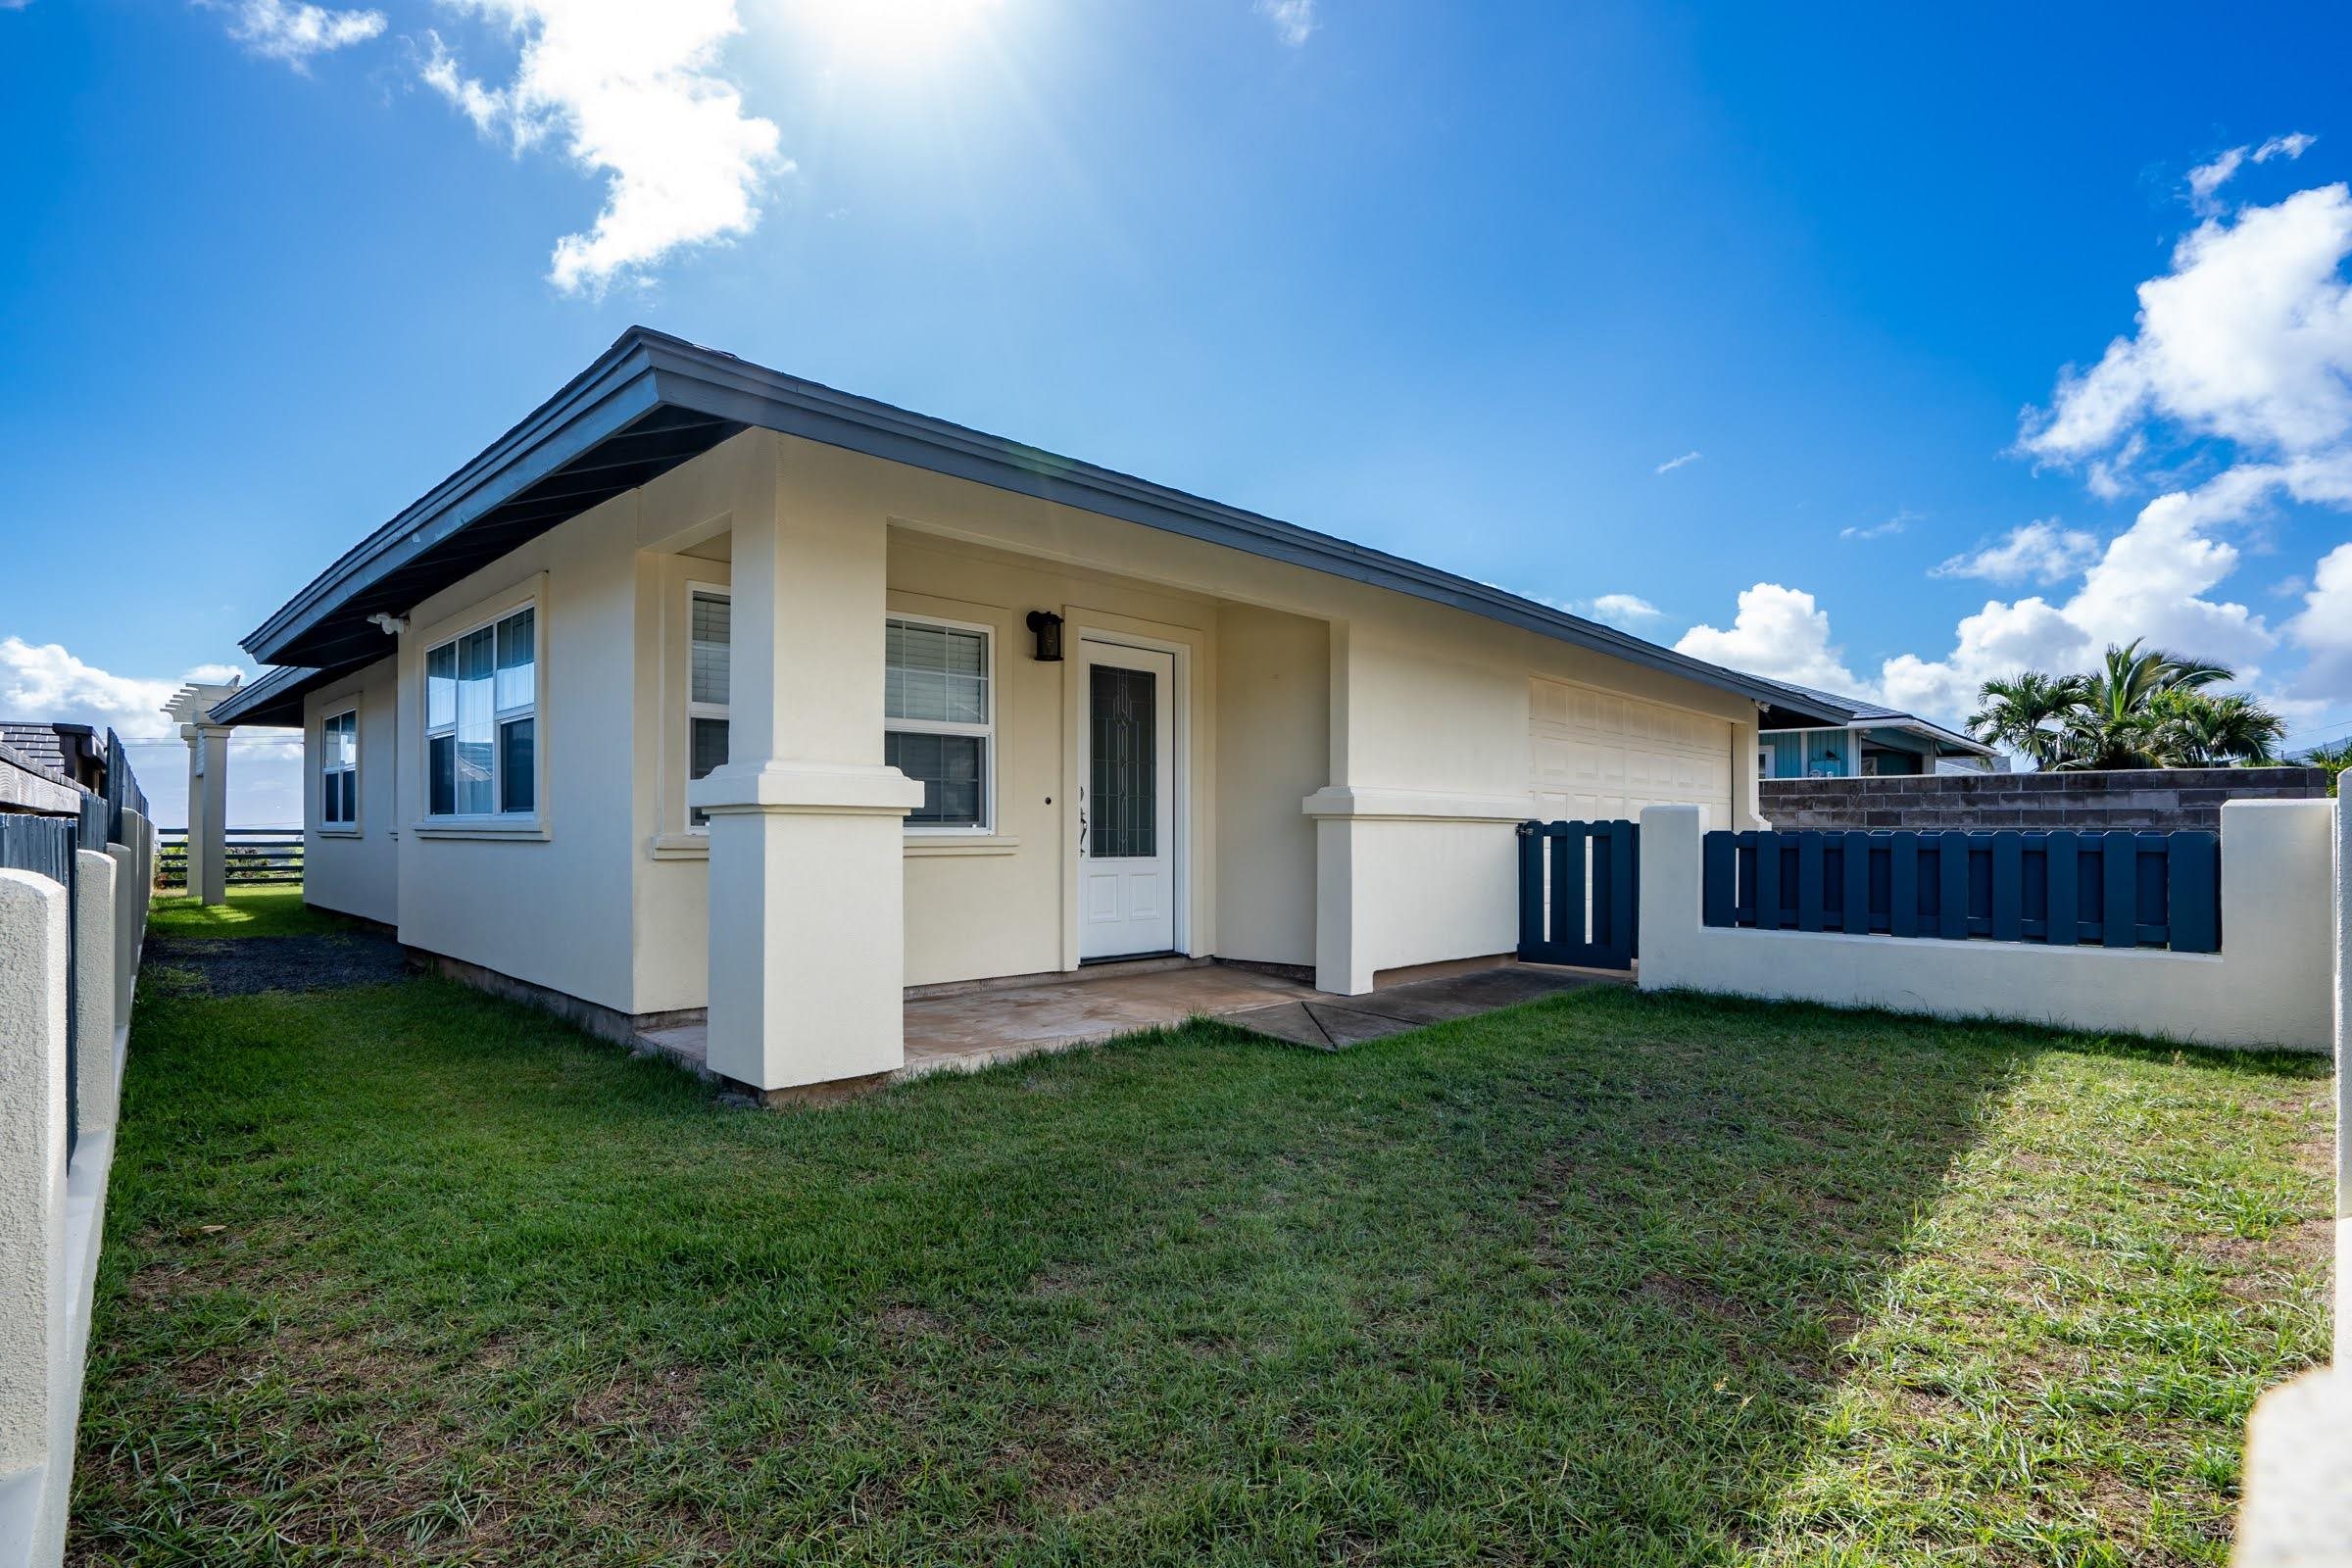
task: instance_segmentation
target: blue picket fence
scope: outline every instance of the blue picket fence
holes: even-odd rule
[[[130,765],[126,750],[118,735],[110,728],[107,733],[107,754],[104,797],[108,811],[106,831],[111,842],[129,843],[123,830],[122,815],[125,810],[135,811],[141,818],[151,820],[149,805]]]
[[[2156,947],[2186,953],[2219,953],[2222,940],[2218,836],[2210,832],[1712,832],[1703,839],[1703,920],[1708,926],[2132,948]]]

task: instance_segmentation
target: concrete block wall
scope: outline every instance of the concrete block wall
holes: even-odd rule
[[[1969,774],[1761,781],[1759,810],[1779,830],[1947,829],[1958,828],[2219,830],[2223,805],[2232,800],[2302,800],[2327,798],[2329,777],[2321,767],[2276,767]]]
[[[124,842],[100,853],[77,849],[74,892],[32,872],[0,868],[0,1568],[54,1568],[63,1561],[73,1456],[136,968],[151,896],[154,833],[134,811],[124,813]],[[69,1157],[67,1132],[68,965],[73,965],[77,1135]]]

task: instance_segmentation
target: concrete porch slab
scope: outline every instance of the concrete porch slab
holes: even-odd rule
[[[1513,964],[1389,987],[1361,997],[1336,997],[1278,974],[1215,963],[1153,965],[964,991],[910,997],[905,1004],[905,1061],[890,1082],[1051,1053],[1206,1015],[1289,1043],[1331,1051],[1590,985],[1626,982],[1596,973]],[[636,1050],[672,1057],[707,1075],[707,1029],[699,1023],[639,1033]]]

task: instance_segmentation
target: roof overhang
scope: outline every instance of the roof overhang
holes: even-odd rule
[[[251,685],[239,688],[231,697],[215,705],[210,711],[211,723],[300,727],[303,722],[303,699],[308,692],[344,672],[304,666],[281,666],[268,670]]]
[[[288,702],[298,722],[301,692],[382,656],[381,633],[368,617],[399,614],[537,535],[753,427],[772,430],[1355,580],[1460,610],[1809,716],[1836,717],[1777,685],[1679,654],[1606,626],[1437,568],[1116,472],[787,375],[641,327],[633,327],[546,404],[327,568],[242,642],[257,662],[295,667],[295,676],[265,698],[264,681],[225,710],[234,722],[283,722]]]
[[[1812,730],[1895,730],[1920,736],[1937,743],[1939,750],[1948,753],[1964,753],[1987,757],[1997,755],[1997,749],[1964,735],[1911,715],[1883,715],[1842,718],[1824,723],[1803,724],[1775,721],[1769,712],[1760,726],[1760,733],[1786,733]]]

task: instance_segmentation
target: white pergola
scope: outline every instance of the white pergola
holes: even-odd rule
[[[225,833],[228,726],[212,722],[211,710],[238,690],[239,681],[233,680],[225,684],[191,683],[180,688],[162,710],[176,723],[189,752],[186,861],[186,893],[207,905],[221,905],[225,896]]]

